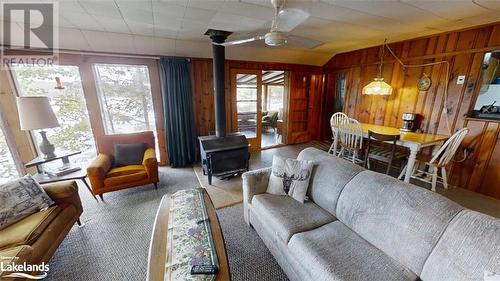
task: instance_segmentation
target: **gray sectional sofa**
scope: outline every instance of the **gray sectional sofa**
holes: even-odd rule
[[[288,196],[265,194],[271,167],[243,173],[244,209],[244,220],[252,225],[290,279],[303,281],[354,280],[409,280],[442,281],[483,280],[484,270],[500,273],[500,220],[465,208],[440,195],[419,187],[399,181],[391,177],[370,171],[314,148],[307,148],[299,154],[298,159],[316,161],[308,191],[309,200],[302,204]]]

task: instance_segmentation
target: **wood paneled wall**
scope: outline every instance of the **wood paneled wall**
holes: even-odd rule
[[[282,70],[291,72],[289,93],[291,101],[290,102],[291,106],[303,106],[305,117],[299,114],[290,113],[289,122],[289,136],[288,143],[295,143],[309,141],[313,137],[309,134],[307,124],[308,114],[312,114],[315,119],[320,119],[320,112],[312,110],[308,111],[309,102],[302,105],[297,104],[292,100],[302,95],[309,100],[309,95],[317,99],[322,97],[322,67],[293,64],[254,62],[228,60],[225,67],[226,119],[227,123],[226,126],[229,133],[235,131],[237,121],[233,118],[232,113],[234,104],[231,100],[230,75],[230,69]],[[212,59],[191,59],[193,92],[193,101],[195,114],[196,130],[199,136],[214,134],[215,127],[214,112],[213,81]],[[301,84],[302,79],[307,79],[308,84]],[[299,126],[303,123],[304,128]]]
[[[376,76],[381,47],[374,47],[336,55],[325,65],[326,81],[325,100],[331,102],[335,88],[335,74],[339,72],[347,72],[347,94],[344,112],[362,122],[398,127],[402,124],[401,115],[405,112],[413,112],[422,115],[420,128],[425,132],[443,134],[454,133],[458,128],[469,127],[471,131],[462,145],[472,151],[466,161],[454,164],[451,170],[450,181],[454,185],[495,197],[500,199],[500,164],[499,123],[480,120],[471,120],[466,116],[474,105],[479,88],[480,71],[485,51],[500,50],[500,23],[485,26],[390,44],[390,48],[407,64],[420,64],[446,60],[450,65],[448,96],[445,100],[446,71],[444,64],[422,67],[403,69],[386,50],[384,58],[383,78],[394,88],[392,96],[363,96],[360,90]],[[428,91],[418,92],[417,81],[424,73],[431,75],[432,85]],[[462,86],[456,83],[458,75],[465,75],[466,79]],[[328,118],[333,107],[329,107],[323,118]]]

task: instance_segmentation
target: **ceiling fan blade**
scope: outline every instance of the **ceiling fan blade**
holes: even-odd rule
[[[289,44],[304,47],[311,49],[313,49],[324,44],[324,42],[319,41],[311,39],[298,36],[290,35],[289,35],[287,40],[287,44]]]
[[[306,12],[300,9],[292,8],[285,8],[278,13],[277,22],[277,30],[283,32],[289,32],[291,31],[303,22],[308,19],[310,15]]]
[[[253,37],[242,39],[231,41],[225,42],[220,44],[214,43],[212,44],[215,44],[223,46],[229,46],[243,44],[247,43],[264,39],[264,36],[256,36],[254,37]]]

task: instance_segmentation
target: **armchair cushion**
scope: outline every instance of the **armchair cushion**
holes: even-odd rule
[[[114,156],[115,158],[114,167],[121,167],[129,165],[136,165],[141,164],[144,157],[144,153],[147,147],[146,143],[122,144],[118,143],[114,145]]]
[[[29,175],[28,175],[16,180],[0,185],[0,230],[30,215],[45,209],[54,204],[53,200],[49,197],[39,184]]]
[[[106,177],[109,178],[114,177],[123,176],[145,171],[145,167],[142,165],[130,165],[126,166],[114,168],[113,168],[107,173]]]

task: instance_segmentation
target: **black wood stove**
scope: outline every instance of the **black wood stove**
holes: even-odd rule
[[[228,177],[247,170],[249,166],[249,148],[247,139],[244,135],[234,134],[226,135],[226,130],[225,91],[225,73],[224,69],[225,61],[225,48],[222,44],[231,33],[226,31],[216,30],[209,29],[205,34],[211,37],[213,49],[213,63],[215,119],[215,126],[216,136],[205,136],[199,137],[201,158],[204,175],[207,175],[210,186],[212,182],[212,176],[223,177]]]

